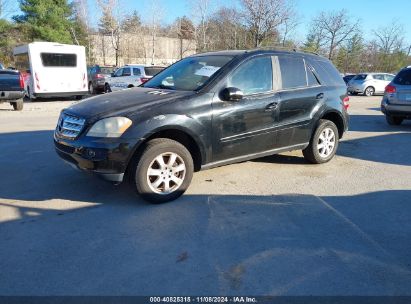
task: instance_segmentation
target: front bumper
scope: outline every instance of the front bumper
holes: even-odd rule
[[[54,138],[55,149],[58,155],[72,166],[78,169],[96,174],[105,179],[112,182],[119,183],[123,181],[124,175],[128,164],[134,152],[134,148],[137,144],[137,141],[130,140],[126,140],[119,138],[98,138],[82,136],[78,139],[74,140],[67,139],[60,137],[55,133]]]

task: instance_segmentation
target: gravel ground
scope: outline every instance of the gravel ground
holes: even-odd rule
[[[54,152],[52,134],[60,111],[72,101],[57,101],[26,103],[23,112],[13,112],[8,104],[0,104],[0,295],[245,295],[411,295],[411,157],[411,120],[398,127],[388,126],[379,110],[380,97],[351,97],[351,119],[350,130],[341,142],[336,158],[324,165],[306,164],[300,151],[278,155],[195,173],[190,189],[182,198],[169,204],[152,206],[139,199],[127,185],[114,186],[92,176],[75,171],[61,161]]]

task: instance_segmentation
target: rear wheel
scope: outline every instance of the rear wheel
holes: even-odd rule
[[[88,88],[89,94],[93,95],[91,94],[96,94],[96,91],[94,87],[92,82],[90,82]]]
[[[152,203],[162,203],[174,200],[181,196],[187,189],[190,184],[193,175],[194,167],[192,158],[190,152],[181,144],[173,140],[164,138],[160,138],[149,141],[135,163],[134,168],[134,183],[139,194],[146,200]]]
[[[375,90],[374,87],[370,86],[366,88],[364,92],[364,95],[369,97],[374,95],[375,94]]]
[[[305,159],[310,162],[315,164],[319,164],[327,162],[331,160],[334,156],[338,147],[339,139],[338,134],[338,130],[336,126],[332,121],[326,120],[320,120],[317,128],[314,133],[308,146],[302,151]]]
[[[18,100],[14,102],[9,103],[14,107],[12,108],[16,111],[20,111],[23,110],[23,106],[24,104],[22,99],[20,100]]]
[[[389,125],[401,125],[402,121],[403,123],[403,118],[401,117],[386,115],[386,120]]]

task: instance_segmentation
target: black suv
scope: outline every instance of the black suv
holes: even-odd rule
[[[161,72],[140,87],[89,98],[62,111],[54,135],[56,151],[61,157],[78,168],[96,173],[108,180],[119,183],[128,175],[141,196],[148,201],[157,203],[173,200],[183,194],[190,184],[194,171],[228,164],[293,150],[301,149],[306,159],[313,163],[324,163],[334,157],[339,141],[348,127],[348,101],[346,85],[334,66],[326,58],[306,53],[269,50],[228,51],[200,54],[185,58]]]

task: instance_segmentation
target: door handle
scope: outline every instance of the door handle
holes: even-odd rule
[[[317,95],[316,98],[318,100],[325,98],[324,97],[324,93],[321,93]]]
[[[278,106],[278,102],[274,102],[269,104],[268,104],[265,109],[267,110],[265,111],[268,111],[276,109]]]

